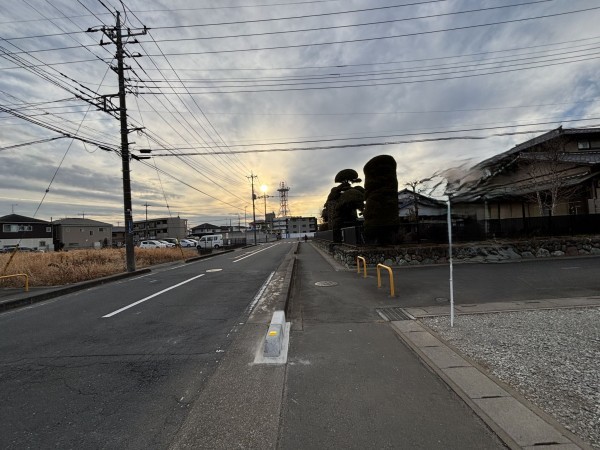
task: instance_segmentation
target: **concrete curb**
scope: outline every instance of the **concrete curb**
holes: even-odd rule
[[[145,268],[131,272],[127,272],[96,279],[56,288],[56,289],[49,288],[50,290],[38,294],[26,295],[19,298],[6,300],[0,302],[0,310],[6,310],[28,305],[86,289],[107,283],[151,272],[151,268]]]
[[[467,357],[456,351],[427,327],[419,322],[411,320],[391,322],[392,328],[406,345],[464,401],[499,437],[510,449],[530,449],[547,447],[570,449],[591,449],[591,447],[553,418],[527,400],[513,389],[493,378]]]

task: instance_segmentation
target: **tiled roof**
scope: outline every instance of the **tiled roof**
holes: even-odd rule
[[[44,223],[49,224],[50,222],[38,219],[28,217],[16,214],[12,214],[0,217],[0,222],[5,223]]]

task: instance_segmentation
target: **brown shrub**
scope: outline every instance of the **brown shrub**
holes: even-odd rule
[[[77,250],[65,252],[33,253],[17,252],[7,266],[11,254],[0,254],[0,275],[28,274],[30,286],[53,286],[74,283],[126,272],[126,257],[124,249],[109,249],[93,250]],[[192,257],[197,254],[195,249],[180,248],[160,249],[143,249],[135,248],[135,260],[137,269],[164,263],[173,262]],[[0,287],[23,287],[24,282],[22,278],[0,279]]]

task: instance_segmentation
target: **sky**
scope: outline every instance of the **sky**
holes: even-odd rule
[[[600,3],[596,0],[399,0],[171,0],[167,1],[67,0],[15,0],[0,2],[0,216],[14,213],[45,220],[79,216],[123,226],[123,195],[120,124],[117,113],[101,111],[102,97],[118,108],[115,46],[107,35],[115,31],[117,10],[125,33],[126,101],[131,155],[141,156],[140,149],[151,149],[150,159],[130,161],[133,220],[173,216],[187,218],[190,227],[206,222],[222,226],[252,219],[252,182],[257,195],[268,195],[255,201],[256,219],[263,219],[265,210],[281,216],[280,186],[286,186],[288,215],[318,217],[338,171],[354,168],[364,180],[363,167],[372,157],[386,153],[396,159],[399,188],[411,182],[435,177],[421,185],[423,193],[442,198],[443,187],[430,192],[450,169],[463,170],[561,124],[565,128],[600,126],[599,78],[600,74]]]

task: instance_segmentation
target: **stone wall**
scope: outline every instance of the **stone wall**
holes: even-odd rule
[[[600,255],[600,236],[592,237],[575,237],[536,239],[515,241],[485,241],[487,242],[453,244],[453,262],[496,262],[510,260],[530,259],[569,256]],[[379,263],[392,266],[443,264],[448,262],[448,245],[396,246],[383,247],[355,246],[343,244],[334,244],[328,241],[314,239],[312,243],[332,255],[335,259],[347,267],[356,267],[356,259],[358,255],[365,258],[368,266],[374,266]]]

